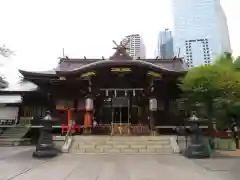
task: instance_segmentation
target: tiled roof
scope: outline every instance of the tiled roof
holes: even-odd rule
[[[23,81],[25,82],[20,82],[15,84],[11,84],[6,88],[0,90],[0,91],[5,92],[25,92],[32,91],[36,91],[38,87],[34,83],[27,81]]]
[[[19,95],[0,95],[0,104],[6,104],[21,103],[22,101],[22,97]]]

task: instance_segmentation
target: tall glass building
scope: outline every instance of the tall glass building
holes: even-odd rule
[[[172,0],[173,11],[174,17],[174,52],[176,56],[183,57],[187,63],[189,67],[212,63],[216,56],[220,55],[226,52],[231,52],[231,48],[228,29],[227,20],[224,12],[222,8],[219,0]]]
[[[173,44],[173,42],[172,31],[169,31],[169,29],[165,29],[164,31],[159,32],[158,38],[158,42],[157,46],[156,55],[161,58],[166,59],[170,59],[174,57]]]

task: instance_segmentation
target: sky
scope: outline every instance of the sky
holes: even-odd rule
[[[6,74],[10,82],[16,82],[18,76],[17,69],[32,70],[45,70],[54,68],[58,62],[58,57],[62,57],[62,49],[65,48],[65,54],[71,58],[76,57],[80,58],[84,56],[88,58],[95,57],[109,57],[113,52],[112,47],[114,46],[112,40],[120,41],[126,35],[136,33],[140,33],[147,49],[147,57],[153,57],[156,49],[158,32],[167,28],[173,29],[171,0],[80,0],[0,0],[0,14],[1,20],[0,27],[0,44],[4,44],[15,52],[16,55],[7,59],[1,58],[1,63],[6,65],[1,65],[0,72]],[[240,17],[239,4],[239,0],[221,0],[222,5],[227,16],[231,42],[234,56],[240,55],[240,29],[238,17]]]

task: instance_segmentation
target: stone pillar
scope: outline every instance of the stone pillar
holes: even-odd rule
[[[155,123],[155,113],[157,110],[157,99],[155,98],[150,98],[149,101],[149,121],[150,133],[151,135],[155,135],[156,134]]]
[[[93,123],[93,115],[94,105],[94,101],[92,97],[91,96],[87,96],[85,99],[85,107],[84,122],[84,133],[91,133],[91,131]]]

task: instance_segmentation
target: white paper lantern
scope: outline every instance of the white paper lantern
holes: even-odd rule
[[[94,106],[93,105],[93,99],[89,98],[88,97],[85,101],[85,108],[88,112],[89,111],[93,110]]]
[[[149,99],[149,110],[152,111],[157,111],[157,99]]]

